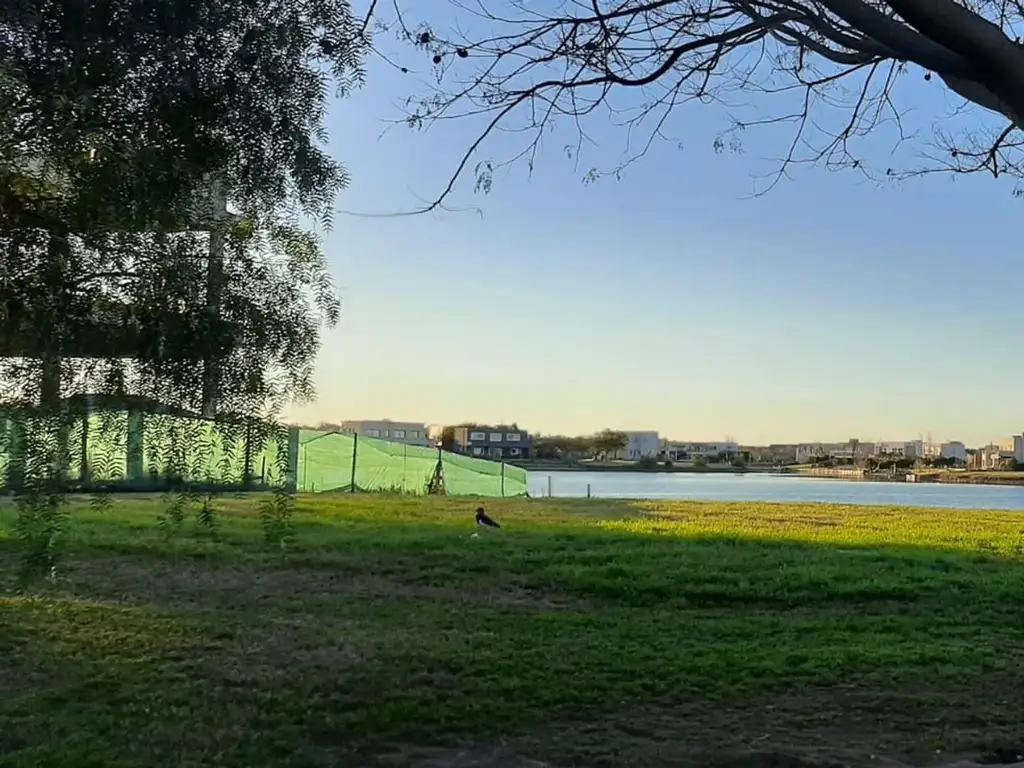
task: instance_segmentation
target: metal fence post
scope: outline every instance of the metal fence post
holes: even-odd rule
[[[284,480],[285,488],[292,492],[298,491],[299,477],[299,471],[300,428],[294,426],[289,428],[288,433],[288,449],[287,456],[288,464]],[[303,468],[305,468],[305,463],[303,460]]]
[[[353,434],[352,458],[351,469],[351,475],[350,492],[355,492],[356,488],[356,482],[357,456],[358,434]]]
[[[142,411],[136,410],[130,410],[127,415],[125,451],[126,449],[126,464],[125,469],[129,483],[133,486],[142,483],[145,477],[145,417]]]
[[[89,464],[89,456],[88,451],[91,410],[87,401],[84,410],[80,446],[81,456],[79,472],[79,481],[82,486],[88,486],[91,474]]]
[[[246,424],[244,440],[243,468],[242,483],[243,490],[251,490],[253,477],[252,456],[252,421],[247,419]]]

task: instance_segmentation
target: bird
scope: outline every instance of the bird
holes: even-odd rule
[[[496,529],[501,527],[500,524],[488,516],[482,507],[477,508],[475,517],[477,525]]]

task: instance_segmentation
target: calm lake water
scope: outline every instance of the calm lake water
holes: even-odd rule
[[[849,481],[754,473],[744,474],[631,473],[621,472],[529,472],[528,479],[531,496],[547,496],[549,476],[554,497],[586,497],[589,483],[592,496],[603,498],[718,500],[725,501],[797,502],[818,502],[863,505],[891,505],[978,509],[1024,510],[1024,486],[951,485]]]

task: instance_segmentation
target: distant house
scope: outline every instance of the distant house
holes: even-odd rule
[[[931,441],[913,440],[906,443],[904,455],[908,458],[923,459],[931,459],[940,458],[942,454],[942,445]]]
[[[425,423],[421,422],[401,422],[384,419],[382,420],[351,420],[342,422],[340,430],[343,434],[356,435],[412,445],[423,446],[430,445],[427,434]]]
[[[713,442],[678,442],[668,441],[664,447],[665,456],[672,460],[685,460],[699,457],[706,458],[721,456],[733,456],[741,454],[739,444],[733,441]]]
[[[889,460],[895,460],[907,457],[909,443],[906,441],[883,441],[875,444],[875,456]]]
[[[851,438],[843,443],[806,443],[795,446],[794,459],[796,463],[801,464],[824,459],[835,459],[845,461],[853,461],[870,457],[876,453],[876,444],[863,442],[856,438]]]
[[[795,444],[770,444],[768,447],[768,454],[772,463],[787,464],[796,463],[796,458],[798,446]]]
[[[621,431],[628,439],[626,446],[615,452],[613,458],[638,460],[645,458],[654,458],[660,455],[662,451],[662,439],[657,431]]]
[[[845,454],[846,444],[842,443],[804,443],[796,446],[794,455],[796,464],[804,464],[820,460],[832,458],[846,458],[840,454]]]
[[[1012,453],[1002,450],[1002,446],[998,444],[990,444],[976,450],[968,456],[967,465],[970,470],[997,470],[1006,468],[1013,457]]]
[[[941,458],[958,462],[965,462],[967,458],[967,452],[965,444],[959,441],[950,441],[941,444],[940,449]],[[1022,448],[1021,455],[1024,456],[1024,448]]]
[[[532,457],[532,440],[528,432],[515,426],[499,425],[495,426],[476,425],[453,427],[453,447],[456,452],[482,458],[495,460],[518,459],[528,459]]]
[[[1014,445],[1014,450],[1013,452],[1014,458],[1017,464],[1024,464],[1024,435],[1016,435],[1013,437]]]

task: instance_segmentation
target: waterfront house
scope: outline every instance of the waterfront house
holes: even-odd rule
[[[528,459],[532,457],[532,440],[527,431],[519,428],[515,424],[488,426],[484,425],[458,426],[453,428],[453,445],[455,452],[492,460],[521,459]]]

